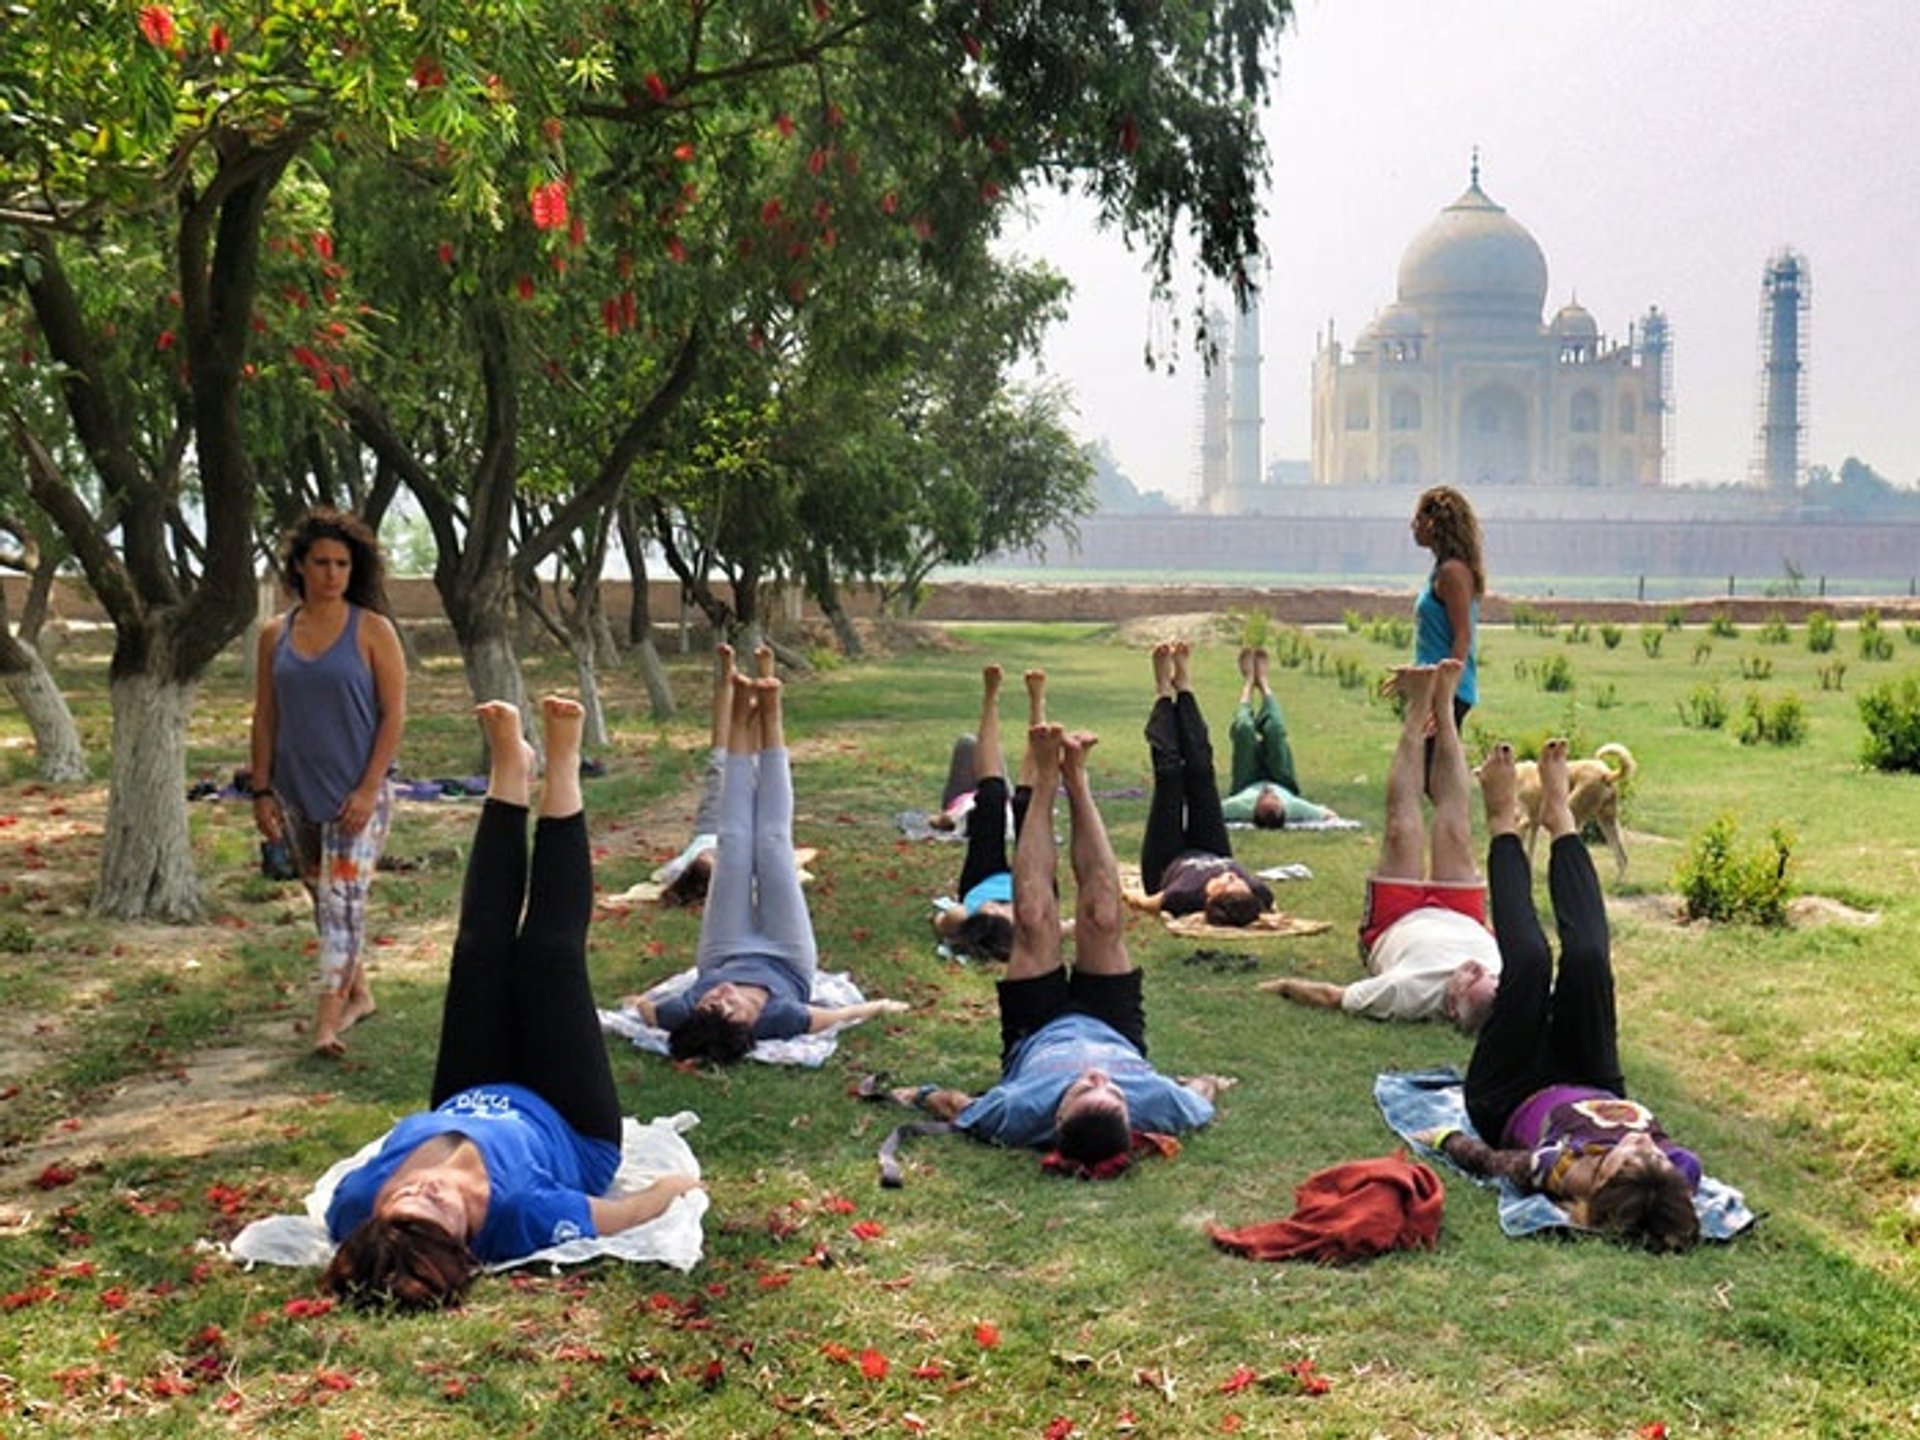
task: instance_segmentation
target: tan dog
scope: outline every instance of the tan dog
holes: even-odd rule
[[[1611,743],[1600,746],[1593,758],[1569,759],[1570,804],[1577,831],[1590,822],[1598,825],[1613,854],[1617,869],[1616,879],[1623,878],[1628,864],[1618,821],[1619,790],[1636,769],[1634,758],[1625,745]],[[1517,800],[1522,812],[1522,838],[1531,859],[1536,848],[1536,838],[1540,827],[1541,789],[1536,762],[1523,760],[1515,765],[1518,785]]]

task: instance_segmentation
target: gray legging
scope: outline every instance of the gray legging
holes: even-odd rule
[[[787,749],[762,750],[758,756],[730,753],[727,757],[714,866],[703,913],[695,967],[703,976],[738,956],[768,956],[790,966],[803,981],[803,993],[810,993],[817,962],[815,938],[795,865],[792,838],[793,796]]]

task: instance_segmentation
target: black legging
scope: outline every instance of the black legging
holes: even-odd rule
[[[1517,835],[1501,834],[1490,842],[1488,861],[1492,922],[1503,965],[1496,997],[1475,1046],[1463,1087],[1468,1113],[1483,1141],[1497,1148],[1510,1114],[1531,1095],[1550,1084],[1578,1084],[1626,1095],[1616,1044],[1617,1025],[1607,922],[1601,888],[1585,845],[1576,833],[1559,837],[1551,842],[1548,882],[1561,949],[1558,978],[1554,978],[1552,956],[1533,901],[1530,865]]]
[[[434,1107],[475,1084],[518,1083],[541,1095],[580,1135],[619,1143],[622,1115],[586,969],[586,937],[593,904],[591,857],[584,814],[537,820],[529,880],[526,807],[486,799],[472,841],[452,957],[430,1103]]]
[[[1011,871],[1009,847],[1010,839],[1007,827],[1008,791],[1006,778],[998,775],[981,778],[975,787],[975,800],[967,819],[967,851],[959,878],[958,897],[962,900],[980,882],[994,875]],[[1031,800],[1031,788],[1021,784],[1012,792],[1012,839],[1016,840]]]
[[[1158,893],[1165,870],[1179,856],[1192,850],[1230,858],[1232,851],[1222,810],[1209,733],[1192,692],[1181,690],[1172,698],[1157,698],[1145,728],[1152,758],[1153,788],[1141,852],[1142,883],[1148,894]]]

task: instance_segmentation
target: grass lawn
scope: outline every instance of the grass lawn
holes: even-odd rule
[[[1628,878],[1594,852],[1612,904],[1626,1071],[1635,1091],[1763,1216],[1735,1243],[1659,1260],[1596,1240],[1505,1240],[1490,1196],[1451,1174],[1440,1247],[1347,1269],[1257,1265],[1213,1250],[1203,1226],[1280,1218],[1310,1171],[1394,1148],[1369,1096],[1377,1071],[1466,1060],[1468,1044],[1445,1027],[1387,1027],[1294,1007],[1253,985],[1286,972],[1347,981],[1396,722],[1369,682],[1402,655],[1391,639],[1334,626],[1268,641],[1305,662],[1275,673],[1308,794],[1368,823],[1363,833],[1235,832],[1250,863],[1306,862],[1315,878],[1279,887],[1283,906],[1333,924],[1318,937],[1231,945],[1246,962],[1205,961],[1135,916],[1155,1058],[1164,1070],[1237,1074],[1216,1125],[1115,1185],[1045,1179],[1032,1158],[946,1137],[912,1141],[907,1187],[879,1189],[873,1152],[900,1113],[847,1099],[848,1080],[868,1069],[980,1088],[997,1070],[992,968],[943,964],[930,946],[927,899],[953,886],[961,847],[901,840],[894,813],[935,804],[952,734],[973,724],[982,661],[1048,670],[1053,717],[1101,733],[1092,776],[1122,858],[1134,858],[1146,810],[1147,626],[959,625],[886,657],[793,679],[787,696],[802,844],[820,848],[811,896],[825,964],[915,1009],[850,1031],[823,1071],[686,1072],[622,1046],[614,1063],[631,1114],[689,1111],[712,1193],[706,1261],[691,1275],[629,1266],[483,1280],[452,1316],[369,1318],[316,1304],[311,1274],[236,1270],[204,1246],[257,1216],[293,1210],[316,1174],[424,1100],[471,801],[403,806],[374,899],[376,1017],[353,1032],[344,1064],[305,1058],[311,920],[298,890],[258,879],[246,807],[196,804],[193,831],[210,923],[189,930],[111,925],[88,917],[105,792],[36,786],[18,714],[0,718],[0,1433],[69,1434],[117,1423],[138,1434],[1199,1436],[1212,1434],[1397,1436],[1908,1435],[1920,1430],[1920,778],[1864,772],[1856,695],[1920,665],[1920,649],[1898,632],[1891,661],[1861,660],[1849,625],[1831,654],[1693,625],[1644,644],[1545,624],[1487,629],[1469,746],[1569,732],[1577,755],[1619,740],[1639,759],[1626,810]],[[613,735],[587,796],[603,891],[622,891],[683,842],[704,742],[704,658],[674,660],[683,719],[657,727],[632,676],[607,676]],[[1693,835],[1729,812],[1744,844],[1787,825],[1802,919],[1785,932],[1676,924],[1673,875]],[[607,1000],[688,965],[698,916],[641,910],[597,921],[592,965]],[[477,754],[457,664],[429,656],[414,673],[407,774],[464,775]],[[244,764],[247,697],[237,658],[204,687],[190,743],[196,776]],[[1749,746],[1681,718],[1714,683],[1737,719],[1748,692],[1805,703],[1805,743]],[[104,652],[76,645],[58,669],[98,767],[108,751]],[[1223,624],[1197,640],[1197,688],[1224,755],[1237,636]],[[531,661],[531,686],[565,685],[563,666]],[[1015,678],[1002,701],[1011,734],[1025,702]],[[1540,688],[1564,659],[1572,689]]]

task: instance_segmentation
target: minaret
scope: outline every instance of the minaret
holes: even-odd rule
[[[1224,512],[1229,481],[1228,393],[1225,373],[1217,360],[1204,368],[1200,412],[1200,490],[1197,507],[1201,513],[1211,514]],[[1209,312],[1206,321],[1209,336],[1224,334],[1226,317],[1216,309]]]
[[[1244,504],[1262,480],[1260,381],[1261,364],[1258,295],[1250,289],[1246,303],[1236,314],[1231,370],[1230,399],[1228,419],[1228,468],[1230,483],[1237,500]]]

